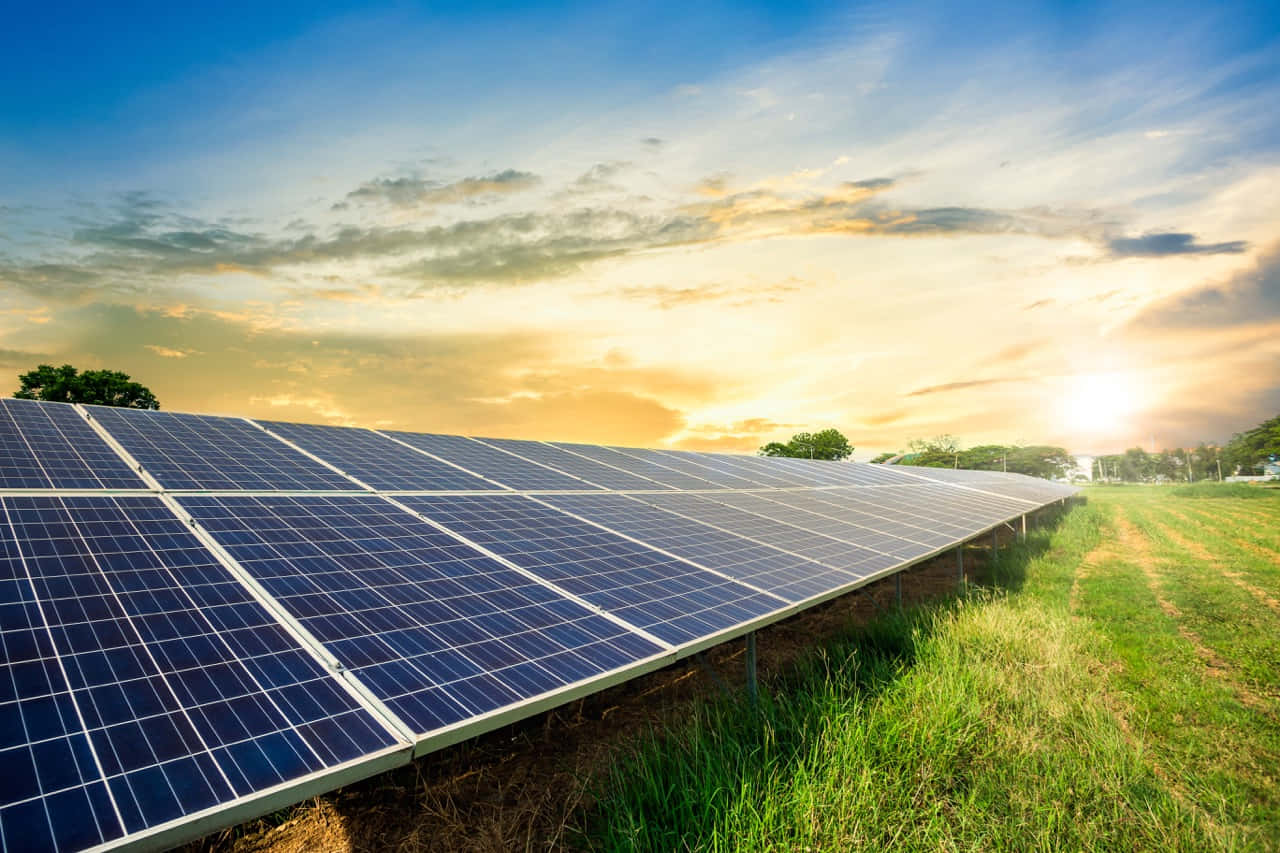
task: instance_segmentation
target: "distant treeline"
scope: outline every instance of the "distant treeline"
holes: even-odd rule
[[[1094,478],[1127,482],[1192,482],[1236,475],[1261,475],[1268,461],[1280,458],[1280,414],[1245,432],[1235,434],[1224,447],[1202,442],[1194,449],[1174,448],[1151,454],[1139,447],[1130,448],[1123,453],[1097,457],[1095,461]]]
[[[870,461],[874,463],[882,463],[896,456],[901,456],[900,464],[978,470],[1004,471],[1051,479],[1067,478],[1076,466],[1075,458],[1065,448],[1042,445],[983,445],[965,449],[960,447],[958,440],[953,436],[945,435],[928,440],[911,441],[908,453],[884,453]]]

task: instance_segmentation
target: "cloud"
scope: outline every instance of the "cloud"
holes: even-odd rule
[[[754,452],[764,443],[767,436],[797,428],[796,424],[782,423],[766,418],[752,418],[724,424],[702,424],[687,428],[682,436],[672,446],[680,449],[722,452]]]
[[[287,281],[312,270],[330,278],[335,264],[360,262],[364,278],[383,276],[384,296],[410,297],[440,287],[526,284],[571,276],[596,261],[682,246],[813,235],[904,237],[981,234],[1016,234],[1051,239],[1074,238],[1105,244],[1112,225],[1100,212],[1038,208],[1003,210],[969,207],[902,207],[889,204],[884,195],[898,185],[894,178],[880,176],[840,183],[823,190],[793,190],[789,179],[762,182],[754,188],[732,193],[727,175],[707,177],[694,191],[702,198],[664,208],[587,203],[566,211],[516,212],[464,218],[431,227],[344,225],[332,230],[290,228],[272,237],[227,220],[207,221],[180,215],[140,193],[128,196],[105,219],[81,221],[58,257],[0,264],[0,285],[52,300],[73,304],[87,297],[133,296],[174,289],[180,276],[252,275]],[[385,179],[367,184],[351,195],[403,205],[472,199],[494,192],[513,192],[537,179],[529,173],[508,170],[485,178],[468,178],[448,185],[431,185],[417,178]],[[601,189],[628,164],[608,160],[592,167],[574,182],[583,189]],[[362,299],[379,294],[320,287],[318,299]],[[1201,245],[1183,240],[1182,251],[1224,250],[1236,244]],[[308,287],[292,286],[288,291],[302,300],[309,298]],[[671,300],[696,299],[696,293],[672,293]],[[398,291],[386,280],[398,279],[404,284]]]
[[[541,183],[541,178],[533,173],[509,169],[482,177],[467,177],[452,183],[442,183],[418,177],[385,178],[369,181],[347,194],[346,199],[358,203],[379,202],[402,208],[471,202],[497,196],[514,194],[534,188]]]
[[[1235,254],[1246,252],[1249,245],[1246,241],[1233,241],[1210,244],[1199,244],[1195,235],[1181,232],[1153,232],[1134,238],[1115,237],[1107,240],[1107,247],[1114,257],[1162,257],[1180,255]]]
[[[1042,298],[1024,306],[1022,310],[1027,311],[1035,310],[1040,308],[1047,307],[1054,304],[1055,300],[1051,298]]]
[[[657,137],[647,137],[640,140],[642,146],[651,151],[658,151],[666,145],[665,140]]]
[[[1130,328],[1138,331],[1145,330],[1203,328],[1269,324],[1280,322],[1280,243],[1276,243],[1249,269],[1220,284],[1208,285],[1167,299],[1148,307],[1130,322]]]
[[[163,358],[175,358],[179,359],[188,357],[196,351],[190,350],[177,349],[159,345],[147,344],[144,348]]]
[[[600,192],[619,192],[624,189],[613,182],[613,178],[630,168],[632,164],[628,161],[615,160],[595,164],[564,189],[558,196],[565,197]]]
[[[660,309],[665,310],[711,302],[726,302],[733,308],[764,302],[781,302],[789,294],[804,290],[806,285],[794,276],[782,282],[773,284],[723,285],[708,285],[693,287],[654,286],[625,288],[612,296],[649,303]]]
[[[683,408],[714,400],[734,384],[693,370],[647,366],[616,358],[585,364],[572,352],[563,351],[564,336],[550,332],[452,333],[382,335],[256,327],[248,320],[192,308],[180,316],[125,306],[99,304],[63,309],[51,327],[24,329],[23,349],[0,351],[0,363],[18,373],[48,361],[125,370],[154,391],[165,409],[371,426],[380,424],[402,429],[496,436],[656,445],[681,431],[687,419]],[[149,357],[140,363],[138,340],[148,340],[150,352],[201,352],[202,358]],[[45,341],[51,354],[38,353]]]
[[[1028,377],[1001,377],[1001,378],[961,381],[952,382],[925,387],[909,392],[906,396],[915,397],[966,389],[1010,383],[1027,381]]]

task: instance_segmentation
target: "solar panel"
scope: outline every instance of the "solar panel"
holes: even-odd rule
[[[721,466],[711,466],[690,454],[671,451],[636,448],[619,448],[620,452],[655,463],[671,470],[704,480],[719,488],[738,489],[762,488],[765,484],[725,469]]]
[[[524,490],[570,490],[595,489],[599,487],[556,470],[539,465],[478,440],[457,436],[387,431],[386,434],[510,488]]]
[[[708,524],[654,507],[634,497],[615,494],[548,495],[544,500],[558,507],[738,580],[769,591],[789,601],[797,602],[848,584],[856,576],[717,528]]]
[[[634,663],[663,651],[661,647],[470,547],[390,503],[374,496],[326,497],[183,497],[179,502],[265,589],[388,707],[422,737],[440,729]]]
[[[840,511],[829,505],[819,503],[807,492],[782,492],[767,494],[732,494],[723,496],[722,501],[731,506],[810,531],[857,544],[872,550],[906,560],[915,558],[953,539],[950,535],[902,526],[886,525],[883,520],[870,517],[851,510]]]
[[[697,460],[702,464],[729,472],[765,486],[781,488],[812,485],[806,479],[782,470],[778,466],[770,464],[767,457],[763,457],[700,452],[693,453],[683,452],[681,454]]]
[[[135,489],[144,489],[148,486],[95,431],[71,405],[30,401],[13,398],[0,398],[0,488]]]
[[[695,641],[779,610],[783,600],[666,555],[519,495],[474,496],[458,497],[415,496],[403,498],[404,504],[590,603],[676,646]]]
[[[76,849],[152,829],[400,746],[399,742],[270,616],[157,497],[6,497],[0,535],[0,603],[5,677],[0,678],[0,832],[5,850]]]
[[[628,454],[619,449],[590,445],[556,442],[553,445],[562,449],[626,471],[635,475],[658,482],[675,489],[690,490],[702,490],[718,488],[715,484],[705,479],[691,476]]]
[[[932,547],[938,547],[970,534],[970,530],[959,526],[934,507],[923,507],[907,505],[900,502],[889,504],[877,500],[878,491],[859,486],[803,492],[774,493],[760,496],[772,502],[761,506],[763,511],[772,513],[776,508],[775,504],[835,518],[897,540],[905,539]]]
[[[1009,474],[489,439],[264,422],[274,435],[243,419],[89,407],[92,417],[167,489],[255,495],[109,496],[104,491],[148,486],[75,407],[7,399],[0,403],[0,488],[64,491],[0,498],[0,849],[66,849],[136,840],[157,847],[294,801],[605,686],[762,625],[1074,493],[1069,486]],[[69,490],[105,490],[96,497],[72,497]]]
[[[496,490],[499,486],[421,453],[371,430],[330,426],[285,423],[274,421],[257,421],[268,430],[281,436],[372,487],[382,490]]]
[[[360,490],[355,484],[242,419],[96,406],[86,406],[87,411],[166,489],[221,490]]]
[[[630,473],[544,442],[522,440],[481,438],[484,443],[611,490],[666,490],[672,487]]]
[[[864,576],[901,562],[900,558],[875,551],[863,546],[727,505],[721,501],[732,493],[709,495],[655,493],[638,497],[652,505],[709,523],[719,528],[859,576]]]

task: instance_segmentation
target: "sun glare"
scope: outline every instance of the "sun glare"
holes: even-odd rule
[[[1082,374],[1070,378],[1062,402],[1062,415],[1065,425],[1075,432],[1093,435],[1105,435],[1121,431],[1140,406],[1142,393],[1138,385],[1131,376],[1118,373]]]

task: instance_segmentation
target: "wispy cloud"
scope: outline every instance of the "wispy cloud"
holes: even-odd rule
[[[1250,268],[1222,283],[1207,285],[1156,303],[1140,313],[1128,326],[1135,331],[1171,329],[1217,328],[1231,326],[1280,324],[1280,244],[1276,244]]]
[[[959,381],[928,386],[908,392],[905,396],[916,397],[955,391],[974,388],[1028,381],[1031,377],[1002,377],[986,379]]]
[[[1113,237],[1107,241],[1107,246],[1113,255],[1119,257],[1163,257],[1183,255],[1238,254],[1245,252],[1249,246],[1248,242],[1239,240],[1208,244],[1200,243],[1194,234],[1179,232],[1148,233],[1136,238]]]
[[[347,194],[347,202],[363,203],[377,202],[403,208],[473,202],[521,192],[537,187],[541,182],[541,177],[532,173],[509,168],[486,176],[468,177],[449,183],[442,183],[415,176],[394,178],[383,178],[369,181]]]

